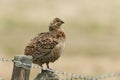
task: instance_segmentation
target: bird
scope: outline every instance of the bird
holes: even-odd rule
[[[60,57],[64,50],[66,41],[66,35],[64,31],[61,26],[63,23],[64,25],[64,21],[63,21],[59,18],[55,18],[50,22],[49,29],[47,32],[44,32],[40,33],[29,42],[31,43],[28,43],[28,46],[27,44],[24,50],[24,54],[28,56],[32,56],[33,58],[33,62],[34,64],[38,64],[41,68],[43,68],[43,64],[46,64],[46,66],[49,70],[50,69],[49,64],[50,63],[52,63],[56,61]]]

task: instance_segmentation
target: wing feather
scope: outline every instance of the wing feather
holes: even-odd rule
[[[25,55],[29,55],[33,56],[33,59],[36,59],[46,55],[50,53],[52,50],[58,43],[57,39],[53,38],[55,37],[53,36],[49,33],[46,32],[46,33],[37,34],[39,35],[30,41],[32,42],[28,44],[25,48]]]

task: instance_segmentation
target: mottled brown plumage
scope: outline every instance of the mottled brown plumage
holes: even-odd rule
[[[64,22],[58,18],[56,18],[50,23],[49,27],[49,31],[48,32],[44,32],[37,35],[39,36],[37,36],[31,40],[31,41],[25,48],[25,55],[29,55],[33,57],[33,63],[40,65],[42,68],[42,66],[45,62],[47,66],[48,69],[49,67],[49,62],[53,62],[57,60],[60,56],[63,51],[64,50],[66,37],[64,32],[61,28],[61,26]]]

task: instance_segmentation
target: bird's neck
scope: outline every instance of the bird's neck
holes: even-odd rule
[[[58,29],[49,29],[49,31],[54,33],[59,32],[63,29],[60,28]]]
[[[56,38],[61,38],[66,39],[66,36],[63,30],[64,29],[58,28],[60,29],[57,29],[50,31],[51,33],[56,34]]]

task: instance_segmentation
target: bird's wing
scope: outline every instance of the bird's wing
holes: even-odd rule
[[[56,38],[52,38],[54,37],[52,36],[48,33],[42,33],[40,34],[32,40],[30,44],[27,46],[26,46],[25,50],[25,54],[28,55],[32,55],[33,57],[33,59],[39,58],[46,55],[50,53],[54,47],[58,44],[58,40]]]

